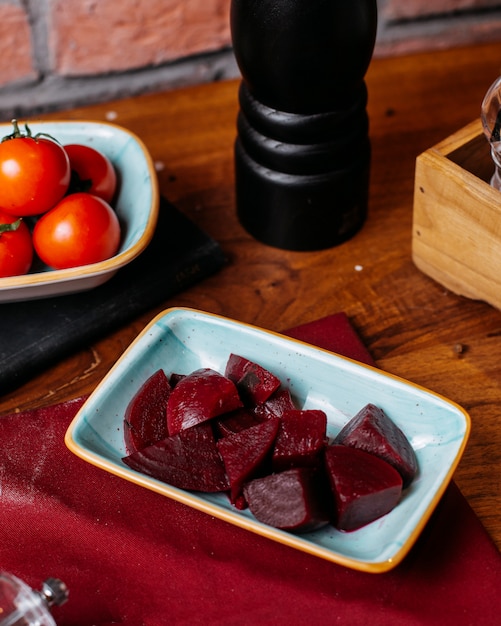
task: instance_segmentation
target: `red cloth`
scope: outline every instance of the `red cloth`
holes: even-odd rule
[[[36,588],[48,575],[62,578],[70,589],[70,601],[53,611],[59,626],[84,626],[118,624],[130,626],[199,625],[272,625],[335,624],[383,626],[394,624],[410,626],[431,625],[496,624],[501,614],[501,559],[498,551],[455,484],[451,484],[415,547],[398,567],[384,575],[357,572],[265,539],[109,474],[82,461],[65,448],[63,439],[66,429],[82,402],[82,398],[62,404],[0,418],[0,568],[15,574]],[[294,336],[366,361],[372,361],[343,313],[289,331]]]

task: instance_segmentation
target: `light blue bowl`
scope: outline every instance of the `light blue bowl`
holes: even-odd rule
[[[443,494],[463,453],[470,432],[470,417],[461,407],[430,391],[374,368],[292,339],[218,316],[188,309],[169,309],[155,318],[130,346],[82,407],[67,431],[65,444],[79,457],[107,471],[231,523],[292,547],[358,570],[379,573],[395,567],[412,547]],[[387,515],[354,532],[341,532],[329,526],[312,533],[297,535],[275,529],[257,521],[249,511],[238,511],[230,504],[226,494],[201,494],[181,490],[129,469],[120,459],[126,454],[123,438],[123,420],[127,405],[142,383],[160,367],[167,373],[188,373],[200,367],[209,367],[222,372],[231,351],[257,362],[279,376],[288,386],[301,407],[323,409],[328,415],[328,434],[334,436],[348,419],[369,402],[380,406],[408,437],[416,453],[419,465],[419,473],[397,507]]]
[[[116,125],[104,122],[82,121],[29,122],[29,127],[33,136],[40,132],[53,136],[62,144],[78,143],[93,147],[106,155],[112,162],[118,174],[119,191],[114,206],[120,221],[122,232],[121,244],[115,256],[102,262],[89,265],[61,270],[54,270],[47,267],[40,267],[34,272],[21,276],[0,278],[0,303],[67,294],[90,289],[106,282],[121,268],[138,256],[146,247],[152,238],[158,218],[159,202],[158,181],[152,160],[143,142],[131,132]],[[0,137],[12,132],[12,124],[0,124]]]

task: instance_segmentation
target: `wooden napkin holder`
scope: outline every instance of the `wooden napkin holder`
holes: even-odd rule
[[[501,310],[501,192],[491,187],[489,182],[494,170],[489,145],[483,133],[481,121],[477,120],[418,156],[416,163],[414,197],[412,244],[412,255],[415,265],[424,273],[453,292],[472,299],[482,300]]]

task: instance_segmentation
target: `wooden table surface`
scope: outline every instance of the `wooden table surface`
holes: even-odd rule
[[[480,104],[488,87],[501,72],[501,44],[497,44],[373,61],[367,75],[373,156],[369,219],[358,235],[341,246],[323,252],[289,252],[268,247],[253,240],[240,226],[235,215],[233,177],[233,149],[238,81],[222,82],[58,113],[45,118],[105,120],[115,115],[114,121],[140,136],[159,165],[160,191],[219,242],[230,261],[220,272],[61,362],[0,399],[0,414],[59,402],[90,392],[147,322],[167,306],[187,306],[209,311],[278,331],[344,309],[381,368],[438,392],[462,405],[472,416],[472,432],[467,449],[454,478],[496,543],[501,549],[501,313],[488,305],[456,296],[420,272],[411,261],[411,246],[415,156],[479,117]]]

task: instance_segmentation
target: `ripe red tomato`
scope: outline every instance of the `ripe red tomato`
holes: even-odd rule
[[[14,120],[14,133],[4,138],[0,144],[0,207],[10,215],[19,216],[36,215],[41,214],[53,207],[64,195],[68,188],[70,180],[70,168],[69,159],[62,146],[55,141],[38,135],[32,136],[28,126],[24,135]]]
[[[28,227],[21,218],[16,218],[0,210],[0,277],[16,276],[26,274],[29,270],[32,262],[33,254],[33,247],[31,237]]]
[[[83,192],[67,195],[52,209],[40,217],[33,230],[33,242],[35,250],[44,263],[55,269],[61,269],[85,265],[102,261],[114,255],[119,247],[120,239],[120,225],[116,214],[107,202],[96,196]]]
[[[69,157],[71,170],[76,174],[76,181],[72,179],[72,186],[76,186],[75,191],[86,191],[103,199],[111,204],[115,194],[117,183],[117,177],[113,165],[106,155],[95,149],[86,145],[74,144],[64,145],[64,148]]]

